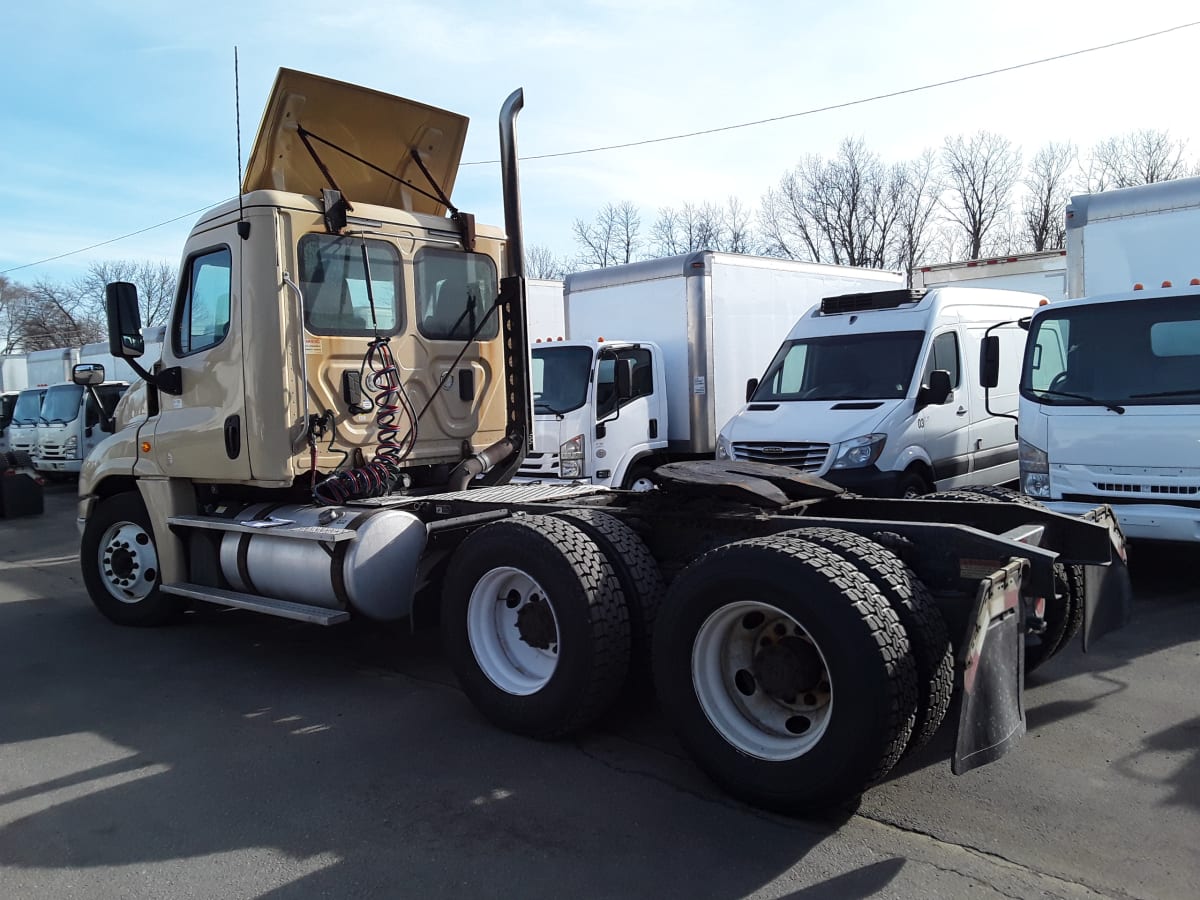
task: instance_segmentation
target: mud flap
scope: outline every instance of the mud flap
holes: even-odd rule
[[[1132,611],[1132,589],[1129,575],[1124,537],[1110,507],[1104,506],[1089,511],[1083,517],[1108,528],[1111,545],[1110,561],[1108,565],[1083,565],[1085,584],[1083,633],[1083,649],[1087,653],[1092,642],[1128,624]]]
[[[1024,560],[1014,559],[981,581],[971,617],[967,639],[960,644],[961,702],[956,744],[951,769],[957,776],[998,759],[1013,748],[1025,731],[1025,719],[1023,703],[1024,673],[1024,637],[1020,594],[1028,563]]]

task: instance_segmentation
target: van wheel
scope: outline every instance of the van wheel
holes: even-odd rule
[[[549,516],[520,516],[483,526],[466,538],[452,556],[444,585],[441,624],[444,649],[465,693],[485,716],[504,729],[540,738],[556,738],[580,729],[602,714],[616,697],[628,674],[630,653],[629,616],[619,580],[599,547],[583,530],[569,522]]]
[[[888,601],[908,635],[917,672],[918,702],[915,727],[905,753],[910,753],[925,745],[940,727],[950,704],[954,686],[954,660],[947,627],[940,611],[928,590],[912,570],[891,551],[875,542],[852,532],[831,528],[803,528],[784,533],[832,550],[868,577]]]
[[[869,783],[882,777],[900,757],[912,731],[916,706],[916,671],[905,630],[877,588],[843,558],[822,547],[781,535],[743,540],[709,552],[686,567],[671,584],[655,633],[654,673],[659,699],[682,744],[710,777],[730,793],[750,803],[791,813],[825,809],[858,795]]]
[[[1081,566],[1055,563],[1053,569],[1055,588],[1055,596],[1045,598],[1044,622],[1045,626],[1041,634],[1028,633],[1025,642],[1025,670],[1027,674],[1036,670],[1070,643],[1082,624],[1084,605],[1084,574]],[[931,495],[927,499],[935,499],[1014,503],[1035,508],[1045,508],[1041,502],[1013,489],[995,485],[975,485]]]
[[[922,495],[928,494],[932,490],[932,486],[919,472],[912,470],[907,470],[898,478],[896,490],[898,497],[902,499],[914,499]]]
[[[614,516],[599,510],[577,509],[559,515],[585,531],[596,543],[610,562],[619,581],[627,608],[630,629],[631,657],[629,686],[636,691],[651,688],[651,644],[654,625],[665,591],[665,585],[657,563],[642,539],[629,525]]]
[[[182,598],[160,592],[161,580],[154,532],[140,495],[127,492],[115,495],[99,503],[86,523],[81,543],[80,558],[83,578],[90,597],[101,613],[117,624],[136,626],[154,626],[167,623],[182,614],[186,604]]]

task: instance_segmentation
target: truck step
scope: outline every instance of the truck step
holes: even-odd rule
[[[349,619],[349,613],[343,610],[337,610],[266,597],[188,583],[161,584],[160,590],[167,593],[253,611],[284,618],[327,626],[341,623]]]
[[[230,532],[262,534],[276,537],[334,543],[354,540],[357,535],[356,530],[309,525],[284,524],[256,527],[231,520],[212,517],[184,515],[167,517],[168,525]]]

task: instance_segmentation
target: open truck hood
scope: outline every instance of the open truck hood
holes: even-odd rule
[[[279,70],[252,149],[242,187],[243,193],[266,188],[319,197],[323,188],[333,188],[301,140],[296,126],[435,196],[438,192],[413,161],[410,150],[415,148],[441,191],[450,197],[466,136],[467,117],[359,86],[285,68]],[[446,215],[445,205],[419,193],[311,136],[309,141],[348,202],[371,204],[440,216]]]

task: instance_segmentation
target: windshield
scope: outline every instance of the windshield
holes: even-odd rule
[[[786,341],[775,357],[753,397],[752,401],[811,400],[870,400],[904,398],[907,394],[925,335],[922,331],[859,333]]]
[[[70,384],[52,386],[47,390],[41,413],[41,421],[46,423],[67,422],[74,420],[79,415],[80,405],[80,400],[84,391],[82,386]]]
[[[546,413],[566,413],[585,404],[590,378],[593,351],[589,347],[567,346],[557,347],[548,345],[533,348],[532,372],[535,412]]]
[[[1077,406],[1120,404],[1126,406],[1200,403],[1200,296],[1161,298],[1135,298],[1121,302],[1050,309],[1034,321],[1027,343],[1021,383],[1022,396],[1043,404]]]
[[[41,390],[22,391],[19,396],[13,412],[13,425],[31,425],[36,424],[42,404],[42,399],[47,391]]]

